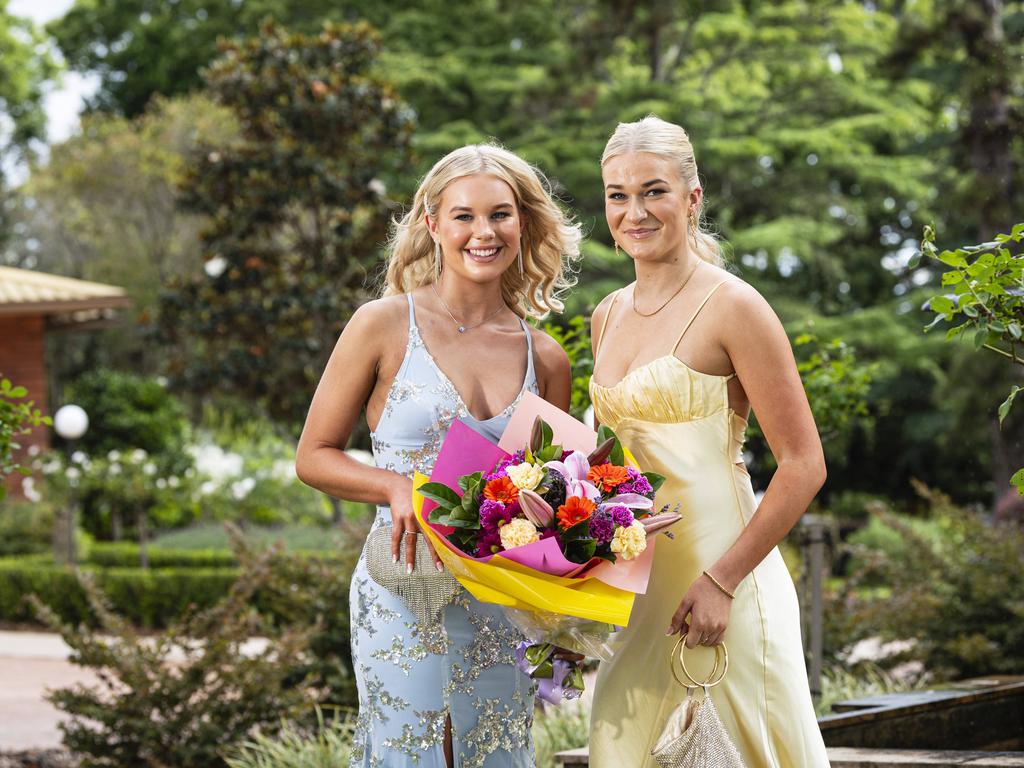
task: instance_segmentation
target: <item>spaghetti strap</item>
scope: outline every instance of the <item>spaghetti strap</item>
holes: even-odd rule
[[[678,337],[668,353],[670,355],[674,355],[676,349],[687,331],[701,311],[717,290],[720,287],[727,281],[723,280],[712,287],[686,323]]]
[[[601,325],[595,347],[594,358],[595,364],[603,341],[603,338],[612,310],[619,294],[624,289],[617,289],[612,295],[612,299]]]
[[[409,309],[409,327],[410,335],[416,327],[414,306],[414,302],[411,293],[407,293],[406,296],[408,301]]]
[[[533,352],[532,337],[530,327],[523,318],[519,318],[520,323],[526,336],[528,364],[526,380],[529,381],[531,376],[535,376],[534,356]]]

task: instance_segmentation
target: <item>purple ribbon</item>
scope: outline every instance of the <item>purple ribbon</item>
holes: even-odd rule
[[[565,700],[577,699],[582,693],[584,688],[581,669],[578,662],[572,662],[554,657],[557,648],[549,643],[532,643],[528,641],[522,641],[517,645],[515,653],[517,668],[538,682],[537,697],[555,706]]]

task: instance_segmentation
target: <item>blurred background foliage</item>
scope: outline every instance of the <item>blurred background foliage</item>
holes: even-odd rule
[[[978,242],[1010,229],[1024,202],[1017,178],[1024,158],[1021,55],[1024,4],[808,2],[532,0],[523,4],[476,0],[461,5],[458,22],[443,2],[201,2],[111,4],[79,0],[47,28],[68,68],[100,77],[80,133],[48,150],[8,204],[6,262],[125,285],[136,300],[135,321],[103,333],[63,334],[51,356],[63,382],[99,365],[170,377],[170,385],[188,402],[224,396],[259,408],[283,435],[295,435],[325,356],[353,307],[373,294],[387,219],[406,203],[421,174],[444,152],[470,141],[498,140],[538,164],[589,233],[585,264],[565,315],[550,322],[582,342],[588,330],[572,320],[632,275],[629,263],[615,257],[603,220],[598,157],[615,123],[653,113],[686,126],[696,147],[712,224],[726,244],[731,268],[768,296],[794,338],[809,334],[820,342],[807,360],[834,344],[826,397],[838,381],[864,392],[862,409],[826,442],[832,469],[826,494],[865,490],[916,503],[907,479],[914,476],[962,501],[992,503],[1006,487],[1005,467],[1024,465],[1013,415],[1003,430],[978,407],[1017,375],[921,334],[927,286],[938,277],[933,264],[909,265],[923,225],[933,223],[944,246]],[[17,70],[24,85],[4,101],[31,115],[19,136],[39,135],[36,90],[51,70],[34,59]],[[590,352],[580,343],[574,408],[583,409]],[[765,478],[772,462],[755,438],[750,456],[755,475]]]
[[[588,234],[579,280],[563,315],[544,322],[574,362],[573,414],[586,413],[592,360],[588,314],[604,295],[632,279],[632,265],[616,255],[604,224],[599,157],[615,124],[653,113],[686,126],[696,148],[710,224],[723,240],[729,268],[766,295],[787,328],[825,446],[830,477],[815,506],[834,529],[827,585],[823,713],[831,701],[969,675],[1021,671],[1024,660],[1020,558],[1024,505],[1008,481],[1024,463],[1022,410],[996,407],[1021,386],[1021,366],[975,349],[983,325],[988,343],[1015,353],[1020,327],[1020,216],[1024,203],[1024,2],[966,3],[955,0],[548,0],[441,0],[74,1],[67,13],[40,30],[0,4],[0,263],[125,286],[136,304],[119,327],[51,336],[48,347],[54,403],[78,399],[95,418],[85,440],[72,451],[32,456],[24,498],[0,505],[0,620],[30,620],[23,594],[40,594],[64,623],[98,619],[87,590],[47,553],[55,524],[72,502],[80,506],[79,562],[132,624],[173,627],[189,605],[208,608],[241,578],[259,581],[257,607],[274,626],[316,626],[302,674],[314,680],[322,707],[352,706],[346,583],[367,519],[367,505],[329,503],[293,476],[295,438],[325,359],[354,307],[375,295],[388,221],[406,206],[422,174],[444,153],[467,142],[498,141],[537,164]],[[285,764],[286,754],[343,755],[347,721],[290,724],[276,741],[276,714],[265,739],[232,757],[232,765]],[[99,78],[78,132],[46,147],[43,95],[59,67]],[[563,710],[537,719],[540,760],[585,740],[587,713]],[[966,312],[952,271],[970,269],[971,280],[1008,286],[1000,317]],[[745,459],[761,489],[775,466],[753,419]],[[966,343],[922,331],[937,315],[972,325]],[[797,531],[782,546],[793,574],[807,578]],[[238,522],[248,540],[229,552],[222,522]],[[146,569],[139,566],[138,528],[151,529]],[[264,561],[256,553],[270,539],[287,553]],[[125,699],[120,717],[134,723],[134,705]],[[355,452],[368,445],[365,429],[352,438]]]

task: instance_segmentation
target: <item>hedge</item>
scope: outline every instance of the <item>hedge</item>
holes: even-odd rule
[[[211,568],[216,569],[237,567],[238,563],[234,553],[226,549],[185,549],[159,548],[150,546],[148,550],[150,568],[160,569],[167,568]],[[132,542],[95,542],[89,548],[85,558],[86,564],[104,568],[139,568],[139,544]],[[299,551],[293,550],[288,553],[294,556],[336,560],[340,562],[344,559],[341,554],[331,551]]]
[[[236,568],[154,568],[146,570],[135,568],[110,568],[100,569],[87,565],[80,569],[91,575],[107,596],[115,611],[137,626],[162,629],[192,606],[200,609],[210,606],[227,593],[240,571]],[[0,621],[33,622],[38,621],[26,596],[35,594],[64,620],[69,622],[95,624],[85,596],[73,569],[45,562],[37,557],[27,558],[0,558]]]

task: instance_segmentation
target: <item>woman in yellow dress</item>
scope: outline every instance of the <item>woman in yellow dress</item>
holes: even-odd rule
[[[593,314],[595,370],[590,389],[597,420],[615,430],[643,468],[666,475],[657,503],[682,502],[683,519],[673,527],[674,538],[659,537],[647,593],[638,598],[616,655],[599,668],[592,715],[589,764],[594,768],[655,766],[650,753],[670,713],[686,695],[669,672],[668,657],[681,632],[688,648],[726,643],[730,664],[724,682],[710,690],[711,699],[747,768],[818,768],[829,764],[812,706],[801,643],[797,594],[777,545],[798,520],[824,482],[826,471],[821,446],[786,334],[767,302],[750,286],[721,268],[718,244],[700,226],[702,194],[692,147],[683,128],[651,116],[634,123],[620,124],[605,148],[602,164],[607,221],[617,246],[635,261],[636,281],[606,297]],[[756,500],[742,458],[746,416],[752,407],[779,466],[759,504]],[[687,665],[700,669],[702,650],[687,653]]]

